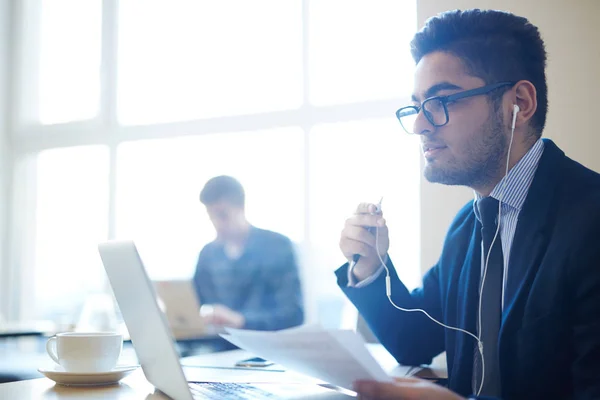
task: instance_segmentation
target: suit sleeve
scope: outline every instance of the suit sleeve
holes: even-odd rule
[[[574,353],[574,361],[571,367],[574,386],[574,398],[583,399],[600,398],[600,245],[600,218],[590,219],[595,221],[592,228],[582,241],[581,248],[573,253],[573,260],[569,263],[570,281],[572,288],[572,333]]]
[[[386,295],[385,280],[386,273],[380,274],[378,278],[370,284],[361,288],[349,287],[347,275],[348,263],[337,270],[338,284],[346,295],[357,308],[374,334],[384,346],[396,359],[400,364],[411,365],[430,364],[433,358],[444,350],[444,332],[442,327],[432,321],[420,312],[406,312],[396,309],[389,301]],[[423,309],[438,321],[442,319],[440,291],[440,285],[438,275],[438,267],[434,266],[424,277],[422,288],[409,292],[397,275],[390,259],[387,264],[391,279],[392,298],[395,304],[402,308],[413,309]]]
[[[278,241],[277,256],[273,264],[269,266],[263,277],[262,283],[266,286],[267,297],[263,299],[263,306],[259,309],[251,309],[241,310],[246,320],[244,329],[263,330],[279,330],[299,325],[303,322],[304,316],[301,288],[297,263],[291,242],[286,239],[283,245]]]

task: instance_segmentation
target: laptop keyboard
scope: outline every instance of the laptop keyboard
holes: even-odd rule
[[[189,383],[190,388],[193,395],[194,399],[222,400],[226,399],[237,400],[249,400],[272,399],[278,398],[273,394],[257,387],[247,384],[229,383],[207,382],[205,383]]]

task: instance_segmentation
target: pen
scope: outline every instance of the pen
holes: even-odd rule
[[[358,254],[354,254],[353,257],[352,264],[350,265],[350,269],[351,269],[356,265],[360,258],[360,255]],[[377,214],[381,212],[381,206],[383,198],[382,196],[379,202],[376,206],[376,210],[374,214],[371,215],[373,215]],[[372,233],[374,232],[375,228],[371,227],[372,228],[368,228],[367,230]]]

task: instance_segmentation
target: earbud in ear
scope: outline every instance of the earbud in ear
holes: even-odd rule
[[[516,104],[513,105],[512,125],[511,130],[512,128],[512,132],[514,132],[517,116],[520,110],[519,106]]]

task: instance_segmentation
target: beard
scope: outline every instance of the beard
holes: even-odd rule
[[[442,163],[438,160],[433,160],[425,165],[424,176],[429,182],[450,185],[458,185],[472,187],[480,187],[489,185],[496,180],[506,161],[508,142],[505,132],[505,127],[499,112],[492,111],[488,119],[481,128],[481,133],[465,143],[463,151],[464,159],[454,157]]]

